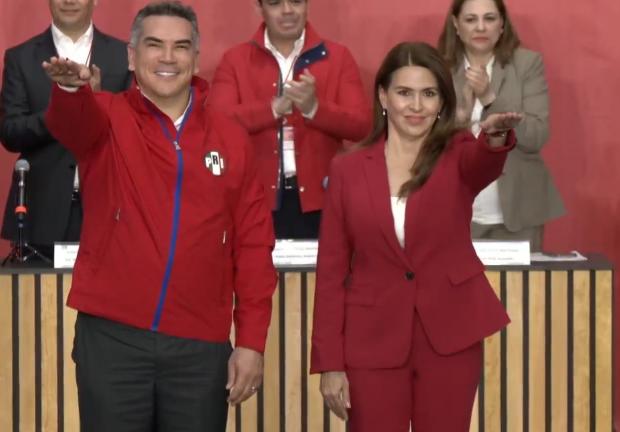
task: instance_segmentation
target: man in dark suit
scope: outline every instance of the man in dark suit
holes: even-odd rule
[[[53,56],[65,57],[77,62],[91,66],[94,77],[91,83],[94,88],[116,92],[126,89],[132,80],[127,65],[126,43],[102,33],[92,26],[92,14],[97,0],[50,0],[49,4],[52,17],[52,25],[42,33],[23,43],[7,50],[5,54],[3,80],[0,101],[0,139],[4,147],[30,163],[30,170],[27,176],[27,193],[28,217],[25,229],[25,239],[45,256],[52,258],[54,241],[78,241],[82,219],[82,214],[79,191],[79,178],[74,157],[51,136],[44,124],[43,116],[48,104],[52,83],[41,67],[42,62]],[[14,241],[17,237],[17,225],[14,213],[17,188],[17,182],[14,178],[9,192],[1,234],[3,238]]]

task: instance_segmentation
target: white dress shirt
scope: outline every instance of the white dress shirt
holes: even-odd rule
[[[395,230],[398,241],[401,247],[404,248],[405,242],[405,221],[406,205],[407,201],[406,198],[396,197],[390,197],[391,201],[391,206],[394,223]]]
[[[299,38],[294,43],[293,51],[286,57],[281,53],[277,49],[271,42],[268,35],[267,29],[265,29],[264,38],[265,47],[271,52],[278,64],[283,85],[294,78],[294,65],[302,51],[305,40],[305,29]],[[296,175],[296,168],[294,138],[295,132],[293,127],[284,125],[283,135],[283,168],[285,177],[291,177]],[[304,117],[312,118],[316,112],[316,106],[312,113]],[[274,111],[274,116],[277,117],[277,115]]]
[[[497,180],[495,180],[479,193],[476,197],[473,204],[473,214],[472,221],[478,224],[484,225],[503,224],[503,214],[501,208]],[[482,117],[482,113],[484,108],[480,100],[476,98],[472,112],[471,119],[472,122],[471,131],[477,138],[481,131],[479,123]],[[490,81],[492,78],[492,72],[495,59],[493,56],[485,67]],[[466,69],[471,66],[468,60],[465,56],[464,65]]]

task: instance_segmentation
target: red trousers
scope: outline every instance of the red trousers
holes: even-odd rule
[[[471,415],[476,392],[482,371],[482,341],[460,352],[450,355],[440,355],[433,350],[420,321],[416,314],[414,325],[412,348],[408,361],[402,368],[390,369],[346,369],[350,385],[351,408],[349,412],[350,432],[409,432],[411,424],[414,432],[469,432]]]

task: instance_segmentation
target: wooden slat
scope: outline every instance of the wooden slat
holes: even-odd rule
[[[19,350],[20,372],[19,377],[20,395],[19,399],[20,403],[20,432],[34,432],[35,428],[36,413],[35,396],[35,322],[34,305],[35,301],[34,284],[34,275],[19,275]]]
[[[79,420],[78,399],[76,383],[75,366],[71,354],[73,346],[75,331],[75,323],[77,312],[73,309],[66,307],[63,310],[64,327],[63,332],[64,356],[64,369],[63,373],[64,381],[64,424],[65,432],[75,432],[79,431]],[[66,300],[70,289],[72,277],[71,275],[63,275],[63,288],[64,304],[66,304]]]
[[[613,333],[612,310],[613,299],[612,295],[613,287],[612,271],[598,271],[595,277],[596,289],[596,301],[594,306],[596,317],[596,343],[595,347],[596,363],[596,432],[609,432],[611,428],[613,411],[612,403],[613,377],[612,373],[613,369]],[[620,368],[616,367],[616,373],[620,373]]]
[[[336,416],[335,414],[331,413],[330,416],[330,432],[346,432],[346,422],[345,422]]]
[[[507,387],[506,391],[507,403],[507,415],[508,432],[521,432],[523,429],[523,382],[524,378],[523,371],[523,311],[523,289],[522,272],[507,272],[507,297],[506,301],[507,309],[511,322],[507,328],[507,351],[506,355],[507,373]]]
[[[501,354],[501,343],[500,334],[499,332],[485,339],[484,346],[484,414],[485,431],[501,431],[501,366],[500,362]],[[495,271],[485,273],[498,298],[500,297],[500,272]]]
[[[57,305],[56,274],[41,275],[41,332],[42,354],[41,371],[42,393],[42,427],[43,431],[56,431],[58,427],[58,383],[57,328]]]
[[[236,419],[235,415],[236,411],[236,407],[233,407],[229,406],[228,412],[227,425],[226,432],[235,432],[236,430]]]
[[[236,428],[236,411],[240,408],[234,407],[229,405],[228,411],[227,426],[226,432],[235,432]],[[233,324],[231,329],[230,340],[232,347],[236,346],[235,345],[235,329]]]
[[[574,367],[573,371],[574,393],[573,407],[574,417],[574,421],[573,426],[575,431],[588,431],[590,422],[590,311],[589,297],[590,297],[589,271],[574,271],[574,310],[573,318],[574,322],[573,343],[573,353]]]
[[[478,432],[479,430],[479,392],[477,392],[473,406],[471,421],[469,431],[472,432]]]
[[[552,272],[551,279],[552,279],[551,306],[552,310],[551,325],[551,337],[552,339],[551,348],[551,416],[552,416],[551,427],[552,432],[567,432],[567,408],[568,404],[567,395],[567,357],[568,353],[567,340],[568,335],[567,324],[568,295],[567,282],[567,273],[563,271]]]
[[[13,383],[13,359],[12,355],[13,349],[12,320],[13,320],[12,307],[12,277],[9,275],[1,275],[0,278],[0,408],[3,414],[0,417],[0,431],[13,431],[13,399],[12,395]]]
[[[280,287],[278,287],[273,295],[271,323],[269,328],[265,356],[265,367],[263,389],[264,399],[264,430],[276,432],[280,430],[279,381],[279,370],[280,366],[279,353],[279,348],[280,344],[279,337],[280,318],[279,307],[280,296],[279,295]]]
[[[285,358],[285,389],[284,393],[286,410],[286,432],[299,432],[301,429],[301,396],[300,392],[301,384],[301,296],[301,277],[300,273],[291,273],[286,275],[286,282],[285,303],[286,317],[285,321],[286,325],[285,340],[286,353]]]
[[[242,415],[241,418],[241,428],[243,432],[257,432],[257,396],[255,395],[250,398],[241,404]]]
[[[312,432],[314,431],[321,432],[324,430],[323,415],[323,399],[319,389],[320,383],[320,374],[314,374],[309,376],[308,381],[308,431]],[[315,273],[310,273],[308,276],[307,304],[308,309],[307,320],[308,337],[307,341],[308,345],[307,362],[308,368],[310,367],[311,353],[311,339],[313,328],[313,315],[314,305],[315,283],[316,280]]]
[[[545,354],[547,348],[545,338],[545,273],[541,271],[529,272],[529,393],[529,431],[544,431],[546,418],[545,411],[545,381],[546,377],[545,368]]]

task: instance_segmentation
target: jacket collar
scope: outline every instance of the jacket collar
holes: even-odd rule
[[[151,115],[152,111],[161,112],[156,105],[143,96],[136,80],[134,76],[133,82],[129,90],[127,90],[127,97],[130,104],[138,113]],[[197,76],[194,76],[190,84],[194,91],[194,98],[193,102],[194,110],[205,106],[206,98],[208,94],[208,90],[209,86],[207,81]]]

